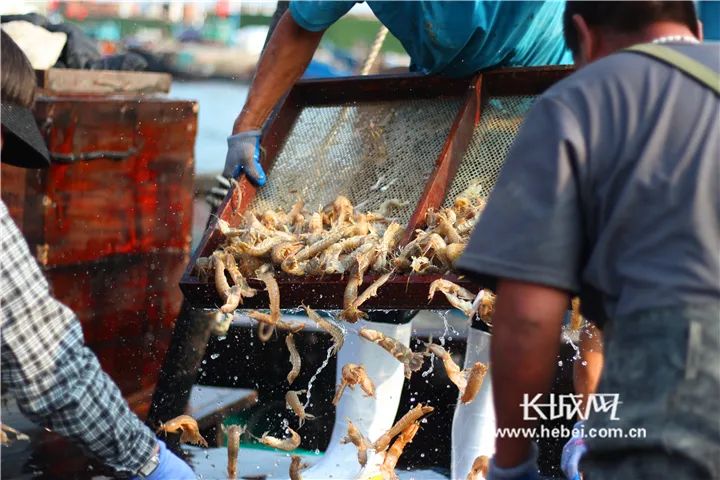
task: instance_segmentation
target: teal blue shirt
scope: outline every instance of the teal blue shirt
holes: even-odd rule
[[[573,58],[563,42],[562,17],[565,3],[558,1],[541,2],[525,1],[477,1],[367,1],[368,5],[375,15],[402,44],[411,58],[411,70],[429,74],[441,74],[458,77],[472,74],[482,69],[497,66],[527,66],[571,64]],[[290,1],[290,14],[301,27],[311,31],[320,31],[326,29],[351,9],[355,2],[349,1]]]

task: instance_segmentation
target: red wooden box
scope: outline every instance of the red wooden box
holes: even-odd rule
[[[178,282],[189,257],[193,186],[194,144],[197,125],[197,106],[194,102],[169,100],[164,97],[129,93],[112,96],[60,94],[40,97],[34,109],[37,121],[46,138],[54,164],[47,170],[26,170],[2,164],[2,197],[44,269],[56,297],[71,308],[80,318],[87,343],[97,354],[103,367],[118,384],[125,395],[148,391],[154,386],[182,300]]]

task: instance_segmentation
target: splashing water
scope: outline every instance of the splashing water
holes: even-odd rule
[[[563,339],[572,347],[575,352],[574,357],[573,355],[573,360],[576,360],[580,358],[580,355],[579,348],[572,340],[565,329],[563,329],[562,334]]]
[[[310,379],[308,383],[306,396],[306,400],[303,406],[305,408],[307,408],[310,402],[312,389],[314,383],[318,376],[322,371],[329,363],[331,356],[332,358],[334,345],[331,345],[327,351],[326,357],[324,361]]]

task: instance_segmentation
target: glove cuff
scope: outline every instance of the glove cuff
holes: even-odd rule
[[[538,478],[538,467],[537,463],[538,453],[538,448],[534,441],[530,443],[530,452],[528,458],[522,463],[514,467],[504,468],[499,467],[495,464],[495,460],[494,456],[491,460],[488,472],[488,479],[493,480],[513,480],[518,478],[527,479]]]
[[[249,140],[254,140],[261,136],[261,130],[248,130],[250,131],[245,131],[232,135],[227,138],[228,143],[229,147],[235,143],[240,143],[245,142]]]

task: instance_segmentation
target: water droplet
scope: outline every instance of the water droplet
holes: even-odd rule
[[[221,354],[215,353],[213,354],[211,354],[210,358],[213,360],[217,359],[220,355]]]

